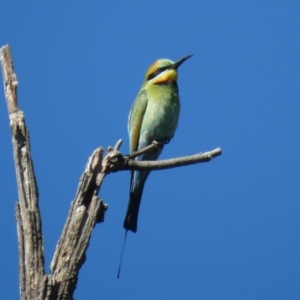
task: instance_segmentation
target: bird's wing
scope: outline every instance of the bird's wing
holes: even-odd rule
[[[137,96],[137,97],[131,108],[129,115],[128,122],[128,128],[130,143],[130,151],[131,153],[137,150],[138,148],[140,133],[141,127],[143,120],[144,115],[147,107],[148,100],[147,96],[147,92],[145,90],[141,90]]]

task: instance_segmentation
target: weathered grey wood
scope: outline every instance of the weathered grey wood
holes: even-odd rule
[[[43,240],[41,229],[41,221],[38,204],[38,191],[31,158],[30,153],[29,131],[26,126],[23,112],[19,110],[17,100],[17,86],[18,84],[16,74],[14,73],[10,50],[8,46],[1,47],[1,63],[3,76],[5,96],[7,105],[12,136],[13,152],[16,172],[19,201],[16,206],[16,216],[18,224],[17,228],[19,244],[20,291],[22,299],[38,299],[42,280],[45,273],[44,269]]]
[[[43,239],[42,235],[40,214],[38,204],[38,191],[30,154],[29,133],[26,127],[23,112],[19,110],[17,102],[17,80],[13,68],[9,46],[5,46],[0,49],[0,57],[4,82],[4,87],[9,116],[12,135],[14,157],[19,197],[19,201],[16,205],[17,230],[19,247],[20,289],[21,299],[25,300],[40,299],[73,299],[73,295],[76,285],[80,268],[84,262],[86,252],[93,227],[104,219],[104,213],[107,207],[97,196],[99,189],[104,178],[107,161],[115,150],[111,150],[103,161],[103,149],[99,148],[95,150],[88,162],[80,181],[75,199],[72,203],[62,235],[58,243],[51,266],[51,271],[49,275],[45,274],[44,265]]]
[[[107,207],[97,196],[99,189],[106,174],[101,173],[102,169],[103,152],[103,148],[97,148],[90,158],[79,184],[75,200],[71,202],[71,205],[67,220],[61,237],[58,243],[51,265],[51,279],[55,288],[50,291],[45,299],[71,299],[77,283],[79,270],[85,260],[85,253],[87,249],[92,230],[96,223],[102,222],[104,218],[104,213]]]
[[[222,154],[221,148],[217,148],[213,150],[203,153],[198,153],[193,155],[175,158],[163,160],[147,161],[139,161],[131,159],[154,148],[161,144],[161,143],[154,141],[152,144],[135,152],[127,156],[122,156],[118,151],[114,152],[114,156],[110,158],[110,163],[107,167],[106,173],[122,171],[131,170],[151,170],[151,171],[167,169],[184,166],[200,163],[209,162],[214,158]]]

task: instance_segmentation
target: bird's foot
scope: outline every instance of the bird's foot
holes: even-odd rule
[[[162,146],[169,143],[170,141],[170,139],[168,138],[161,138],[163,139],[155,140],[151,143],[154,144],[156,147],[157,148],[160,146]]]

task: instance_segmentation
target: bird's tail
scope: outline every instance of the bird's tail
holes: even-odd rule
[[[129,231],[136,232],[137,230],[137,225],[139,209],[142,195],[143,191],[143,186],[139,189],[138,193],[134,193],[130,192],[129,203],[128,201],[128,206],[123,226],[126,230],[131,230]]]

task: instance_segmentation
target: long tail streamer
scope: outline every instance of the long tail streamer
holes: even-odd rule
[[[126,241],[128,229],[127,231],[126,229],[125,234],[123,244],[120,258],[118,271],[117,276],[118,280],[120,278],[121,268],[123,260],[124,253]]]

